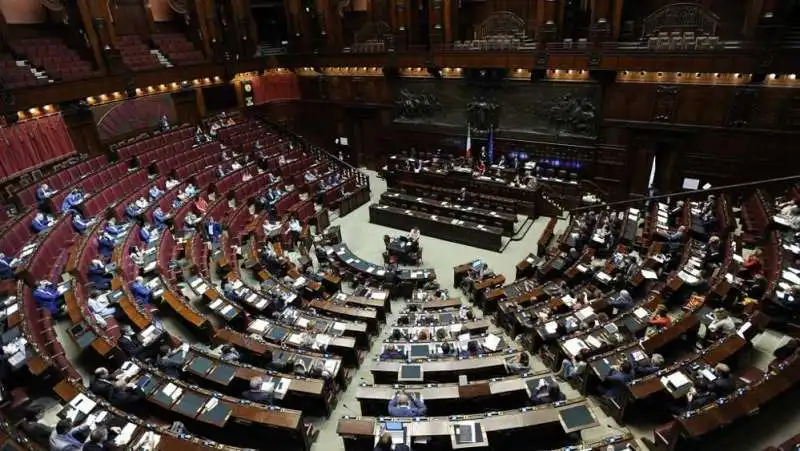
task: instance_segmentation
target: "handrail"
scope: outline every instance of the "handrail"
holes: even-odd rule
[[[750,182],[746,182],[705,189],[692,190],[690,191],[652,196],[613,202],[610,202],[575,208],[570,210],[570,214],[572,214],[610,207],[615,207],[626,206],[632,204],[639,204],[653,200],[660,200],[674,198],[685,198],[698,195],[709,194],[713,194],[735,189],[757,187],[766,185],[800,181],[800,175],[782,177]]]

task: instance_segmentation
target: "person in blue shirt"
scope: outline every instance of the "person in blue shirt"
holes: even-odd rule
[[[222,233],[222,229],[221,225],[212,218],[207,224],[204,231],[206,235],[207,240],[211,241],[213,243],[217,243]]]
[[[151,300],[152,294],[151,290],[144,284],[144,280],[140,275],[131,283],[129,287],[131,292],[135,299],[138,304],[143,305],[149,304]]]
[[[234,302],[240,302],[244,299],[236,291],[233,286],[232,282],[226,281],[223,287],[223,294],[225,298]]]
[[[53,196],[56,192],[55,190],[51,190],[48,184],[44,183],[36,189],[36,198],[37,202],[41,204],[47,199]]]
[[[109,260],[112,256],[114,251],[115,245],[115,241],[113,237],[107,233],[103,233],[98,239],[98,253]]]
[[[53,224],[49,217],[41,213],[37,213],[32,221],[31,226],[34,232],[39,233],[49,228]]]
[[[153,213],[153,221],[156,228],[160,231],[166,228],[166,215],[161,208],[162,207],[157,207]]]
[[[63,313],[64,299],[62,295],[58,293],[57,286],[47,280],[41,280],[33,293],[33,297],[39,307],[48,310],[54,317],[59,316]]]
[[[150,201],[151,200],[152,201],[156,199],[161,196],[162,193],[163,195],[163,191],[161,191],[157,185],[153,185],[149,190]]]
[[[124,230],[116,224],[116,219],[114,218],[109,219],[104,228],[104,232],[110,235],[115,237],[119,235]]]
[[[76,232],[80,234],[84,234],[93,221],[91,220],[82,218],[80,214],[74,212],[72,223],[73,228]]]
[[[172,210],[176,210],[180,208],[183,204],[183,203],[177,196],[173,201],[171,205]]]
[[[389,415],[393,417],[414,417],[425,416],[427,409],[424,403],[421,399],[417,399],[403,391],[404,392],[399,392],[389,401],[388,408]]]
[[[81,204],[83,200],[83,196],[80,191],[76,189],[71,192],[66,196],[62,202],[61,209],[62,213],[66,213],[72,211],[77,210],[77,207]]]
[[[14,277],[14,268],[12,265],[12,260],[4,254],[5,253],[0,252],[0,280],[13,279]]]
[[[148,224],[144,224],[140,229],[138,235],[142,242],[146,246],[150,242],[153,237],[151,226]]]
[[[648,362],[638,363],[635,362],[631,354],[627,355],[634,369],[635,378],[641,378],[658,372],[665,365],[665,359],[661,354],[655,353],[650,358]]]
[[[93,260],[88,268],[87,275],[88,280],[99,290],[107,290],[111,288],[111,282],[113,275],[108,272],[104,264],[99,260]]]
[[[397,348],[396,346],[392,345],[387,345],[381,354],[380,357],[381,360],[390,360],[401,359],[405,358],[405,353]]]
[[[125,214],[128,219],[133,220],[138,220],[142,212],[143,211],[134,204],[136,203],[130,203],[125,209]]]
[[[630,294],[627,290],[620,290],[619,294],[616,298],[612,299],[608,303],[608,305],[621,311],[626,311],[633,307],[634,301]]]

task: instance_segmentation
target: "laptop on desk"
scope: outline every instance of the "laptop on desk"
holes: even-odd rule
[[[488,442],[484,431],[480,422],[472,421],[463,421],[451,425],[451,445],[453,449],[476,448],[488,447]]]

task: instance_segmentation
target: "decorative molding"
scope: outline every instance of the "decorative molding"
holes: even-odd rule
[[[661,85],[656,88],[656,95],[653,104],[651,120],[662,122],[671,122],[674,118],[675,113],[677,109],[677,98],[679,91],[679,87],[672,85],[667,86]]]

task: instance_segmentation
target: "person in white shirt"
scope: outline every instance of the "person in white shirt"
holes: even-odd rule
[[[165,183],[165,186],[166,190],[170,190],[176,186],[180,184],[180,182],[170,176]]]
[[[143,197],[139,197],[135,202],[136,207],[140,208],[141,209],[146,209],[149,205],[148,201]]]
[[[736,326],[734,321],[727,310],[720,308],[714,310],[714,319],[708,327],[709,332],[718,336],[726,336],[736,332]]]
[[[242,165],[236,161],[234,161],[231,166],[231,170],[234,171],[236,171],[242,168]]]
[[[106,296],[100,295],[102,296],[89,297],[88,301],[88,305],[91,311],[95,314],[105,318],[106,317],[114,316],[116,312],[116,308],[110,305],[109,301],[107,300]]]
[[[289,222],[289,229],[292,240],[292,247],[295,247],[299,241],[302,230],[302,226],[298,218],[293,215]]]

